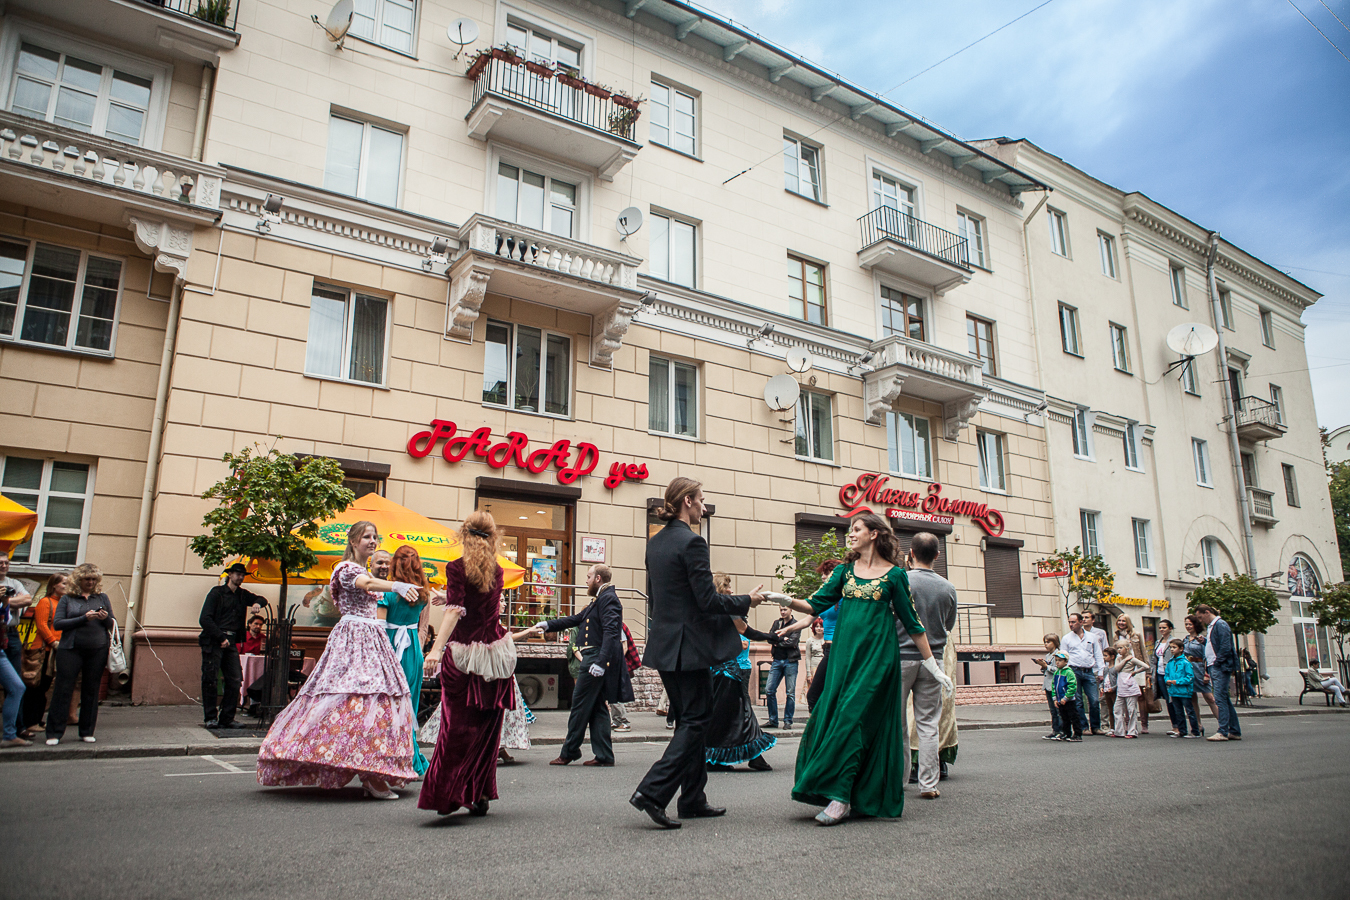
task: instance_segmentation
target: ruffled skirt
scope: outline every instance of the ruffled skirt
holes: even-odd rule
[[[705,735],[706,760],[709,764],[734,765],[755,759],[776,745],[776,738],[763,733],[748,691],[748,687],[735,660],[727,664],[713,669],[712,713]]]

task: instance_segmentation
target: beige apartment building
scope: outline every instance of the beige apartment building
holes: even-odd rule
[[[526,568],[531,582],[510,599],[520,616],[562,603],[592,561],[613,566],[635,636],[644,637],[644,546],[654,524],[649,504],[675,474],[699,476],[716,511],[705,524],[714,562],[743,591],[771,578],[794,542],[846,527],[849,514],[869,508],[889,516],[902,536],[931,529],[945,542],[939,565],[959,588],[964,682],[1017,684],[1044,632],[1065,627],[1058,584],[1036,577],[1036,561],[1078,541],[1078,506],[1126,516],[1101,469],[1080,473],[1061,452],[1075,403],[1096,410],[1095,438],[1134,425],[1145,473],[1128,514],[1156,524],[1157,574],[1129,590],[1176,605],[1180,570],[1208,534],[1239,560],[1216,466],[1212,524],[1200,536],[1168,505],[1158,448],[1188,441],[1174,416],[1205,417],[1216,462],[1222,458],[1213,389],[1173,413],[1153,379],[1160,349],[1136,350],[1138,392],[1055,359],[1055,296],[1088,279],[1085,257],[1052,275],[1041,217],[1084,194],[1116,235],[1136,275],[1090,286],[1088,305],[1143,304],[1142,258],[1186,235],[1176,259],[1195,273],[1194,226],[1136,196],[1131,201],[1027,145],[972,145],[702,10],[666,0],[586,2],[363,1],[341,41],[321,27],[329,7],[239,0],[220,24],[194,17],[196,1],[48,4],[11,0],[0,23],[0,230],[8,261],[0,274],[0,395],[6,405],[3,492],[38,507],[44,525],[15,570],[32,581],[85,558],[103,565],[114,606],[135,631],[133,698],[168,703],[196,693],[198,609],[215,578],[186,547],[210,505],[198,495],[225,474],[221,455],[254,443],[339,459],[351,483],[453,527],[472,509],[490,509],[504,532],[502,552]],[[1281,296],[1278,355],[1300,355],[1298,309],[1317,296],[1225,244],[1240,313]],[[1324,581],[1340,579],[1308,470],[1298,547]],[[316,606],[300,609],[298,645],[315,654],[330,623]],[[1284,382],[1287,415],[1313,420],[1306,376]],[[1295,653],[1272,634],[1266,651],[1288,668]],[[546,646],[522,670],[558,671]],[[1094,221],[1071,209],[1075,229]]]

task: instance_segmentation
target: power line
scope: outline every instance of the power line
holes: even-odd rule
[[[1345,59],[1350,63],[1350,57],[1347,57],[1325,32],[1324,32],[1294,4],[1293,0],[1286,0],[1314,29],[1318,31],[1331,46]]]
[[[1350,33],[1350,25],[1348,25],[1326,4],[1325,0],[1318,0],[1336,20]]]

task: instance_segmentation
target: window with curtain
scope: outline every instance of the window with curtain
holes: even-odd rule
[[[482,403],[523,411],[559,416],[570,416],[571,362],[571,339],[566,335],[530,326],[489,320],[486,327]]]
[[[930,424],[928,418],[903,412],[886,412],[889,470],[894,473],[915,478],[929,479],[933,477],[931,450]]]
[[[326,189],[356,197],[370,202],[392,207],[398,205],[403,157],[403,134],[390,129],[344,116],[332,115],[330,119],[329,138],[324,183]]]
[[[37,527],[29,541],[16,547],[11,553],[12,562],[34,565],[71,566],[84,559],[84,549],[88,534],[94,482],[93,468],[89,464],[46,458],[12,455],[0,457],[0,491],[5,497],[38,514]]]
[[[698,437],[698,366],[652,355],[649,360],[649,430],[660,433],[691,437]]]
[[[141,145],[145,142],[154,84],[153,77],[121,71],[117,67],[24,41],[19,48],[15,65],[10,110],[19,114],[131,144]]]
[[[811,391],[801,391],[796,412],[796,454],[801,457],[826,461],[833,461],[832,403],[829,395]]]
[[[111,355],[119,310],[123,267],[121,260],[49,243],[0,239],[0,339],[41,346]]]
[[[389,300],[337,287],[316,284],[312,292],[306,351],[306,374],[367,384],[383,385],[386,366]]]

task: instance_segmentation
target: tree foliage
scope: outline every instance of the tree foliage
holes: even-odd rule
[[[1114,571],[1099,554],[1084,555],[1079,545],[1067,550],[1055,550],[1048,560],[1048,564],[1058,564],[1069,568],[1067,591],[1075,595],[1079,604],[1085,608],[1092,602],[1107,602],[1114,593]]]
[[[1350,463],[1342,462],[1330,466],[1329,488],[1332,512],[1342,566],[1343,573],[1350,573]]]
[[[825,560],[833,559],[842,560],[847,551],[836,536],[835,530],[831,529],[819,541],[800,541],[795,544],[791,552],[784,555],[784,562],[775,569],[776,577],[784,580],[783,592],[792,597],[804,599],[813,595],[825,581],[815,570]]]
[[[1274,591],[1258,583],[1246,574],[1234,576],[1225,573],[1221,578],[1208,578],[1187,594],[1189,612],[1193,612],[1202,603],[1214,608],[1227,623],[1236,636],[1256,632],[1263,633],[1278,623],[1276,615],[1281,609],[1280,601]]]
[[[1350,583],[1343,582],[1324,589],[1320,597],[1310,603],[1309,607],[1317,620],[1317,625],[1331,631],[1335,638],[1340,658],[1346,659],[1344,646],[1346,638],[1350,633]]]
[[[228,557],[241,556],[275,561],[282,572],[282,614],[285,610],[285,592],[288,575],[308,569],[317,563],[317,557],[304,541],[318,536],[317,522],[345,510],[356,497],[352,491],[342,486],[343,470],[335,460],[313,456],[302,461],[273,447],[266,451],[256,445],[222,457],[232,474],[205,491],[201,498],[218,500],[220,504],[202,519],[206,533],[193,537],[188,545],[208,569],[220,566]]]

